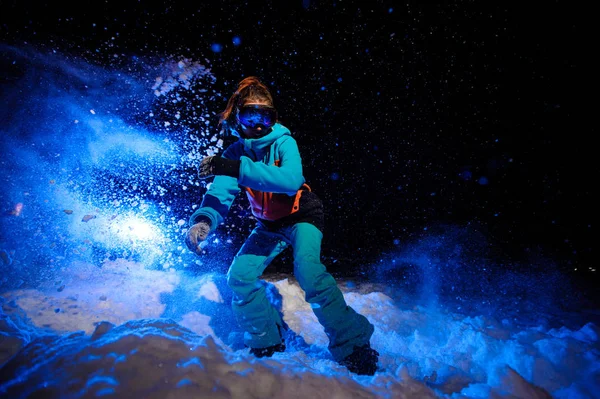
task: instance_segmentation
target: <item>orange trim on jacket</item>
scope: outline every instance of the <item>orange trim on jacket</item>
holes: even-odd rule
[[[258,218],[273,221],[292,214],[298,211],[300,207],[300,198],[303,191],[312,191],[307,184],[303,184],[295,195],[290,196],[286,194],[280,193],[264,192],[245,187],[246,193],[250,203],[253,215]],[[280,160],[275,160],[273,165],[280,166]]]

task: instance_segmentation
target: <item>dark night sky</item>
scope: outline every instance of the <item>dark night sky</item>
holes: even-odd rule
[[[107,1],[95,6],[82,3],[74,7],[32,4],[13,0],[3,4],[2,25],[3,40],[11,45],[26,42],[47,48],[60,47],[72,52],[102,49],[110,42],[123,54],[181,54],[210,59],[213,72],[227,97],[233,85],[246,76],[256,74],[272,87],[283,123],[291,129],[301,148],[308,183],[325,201],[327,220],[323,254],[356,259],[376,259],[379,253],[394,250],[394,240],[411,240],[439,224],[467,225],[483,233],[499,251],[518,260],[538,252],[561,261],[566,269],[592,267],[592,193],[597,171],[591,137],[593,127],[585,120],[591,108],[581,94],[589,84],[586,74],[586,52],[580,50],[590,38],[578,10],[562,1],[528,9],[511,5],[468,1],[444,2],[440,5],[410,5],[387,1],[347,1],[237,2],[233,1],[173,2],[169,5],[146,2]],[[221,53],[210,51],[214,42],[223,45]],[[240,46],[232,44],[233,37],[240,37]]]

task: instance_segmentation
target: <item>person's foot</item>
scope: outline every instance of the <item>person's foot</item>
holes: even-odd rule
[[[252,348],[251,347],[250,352],[258,358],[266,357],[270,357],[276,352],[284,352],[286,348],[284,341],[280,344],[278,344],[273,346],[262,348]]]
[[[359,347],[355,345],[353,352],[341,361],[339,363],[344,366],[350,371],[356,374],[363,375],[373,375],[377,369],[377,365],[379,353],[370,347],[368,343]]]

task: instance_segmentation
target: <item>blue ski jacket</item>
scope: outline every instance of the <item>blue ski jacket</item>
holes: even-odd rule
[[[319,199],[312,193],[303,176],[302,163],[297,144],[287,128],[277,122],[266,136],[253,139],[246,139],[241,137],[224,151],[222,157],[240,161],[239,178],[220,175],[216,176],[204,196],[200,207],[190,216],[190,225],[194,224],[201,218],[206,218],[210,221],[211,231],[215,230],[224,220],[237,194],[243,189],[246,193],[254,216],[268,226],[286,221],[293,222],[304,221],[311,222],[321,229],[321,224],[313,221],[314,217],[302,220],[303,216],[314,216],[316,210],[322,220],[322,205]],[[301,202],[303,194],[306,198]]]

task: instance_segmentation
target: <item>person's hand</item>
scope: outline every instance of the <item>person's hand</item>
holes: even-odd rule
[[[202,221],[193,225],[188,231],[186,235],[185,242],[188,248],[193,252],[200,255],[202,251],[199,244],[205,241],[210,231],[210,225],[206,222]]]
[[[231,160],[226,158],[215,156],[206,157],[201,161],[199,173],[199,177],[203,178],[207,178],[211,177],[215,175],[223,175],[230,176],[235,178],[239,178],[239,170],[241,161],[237,160]]]

